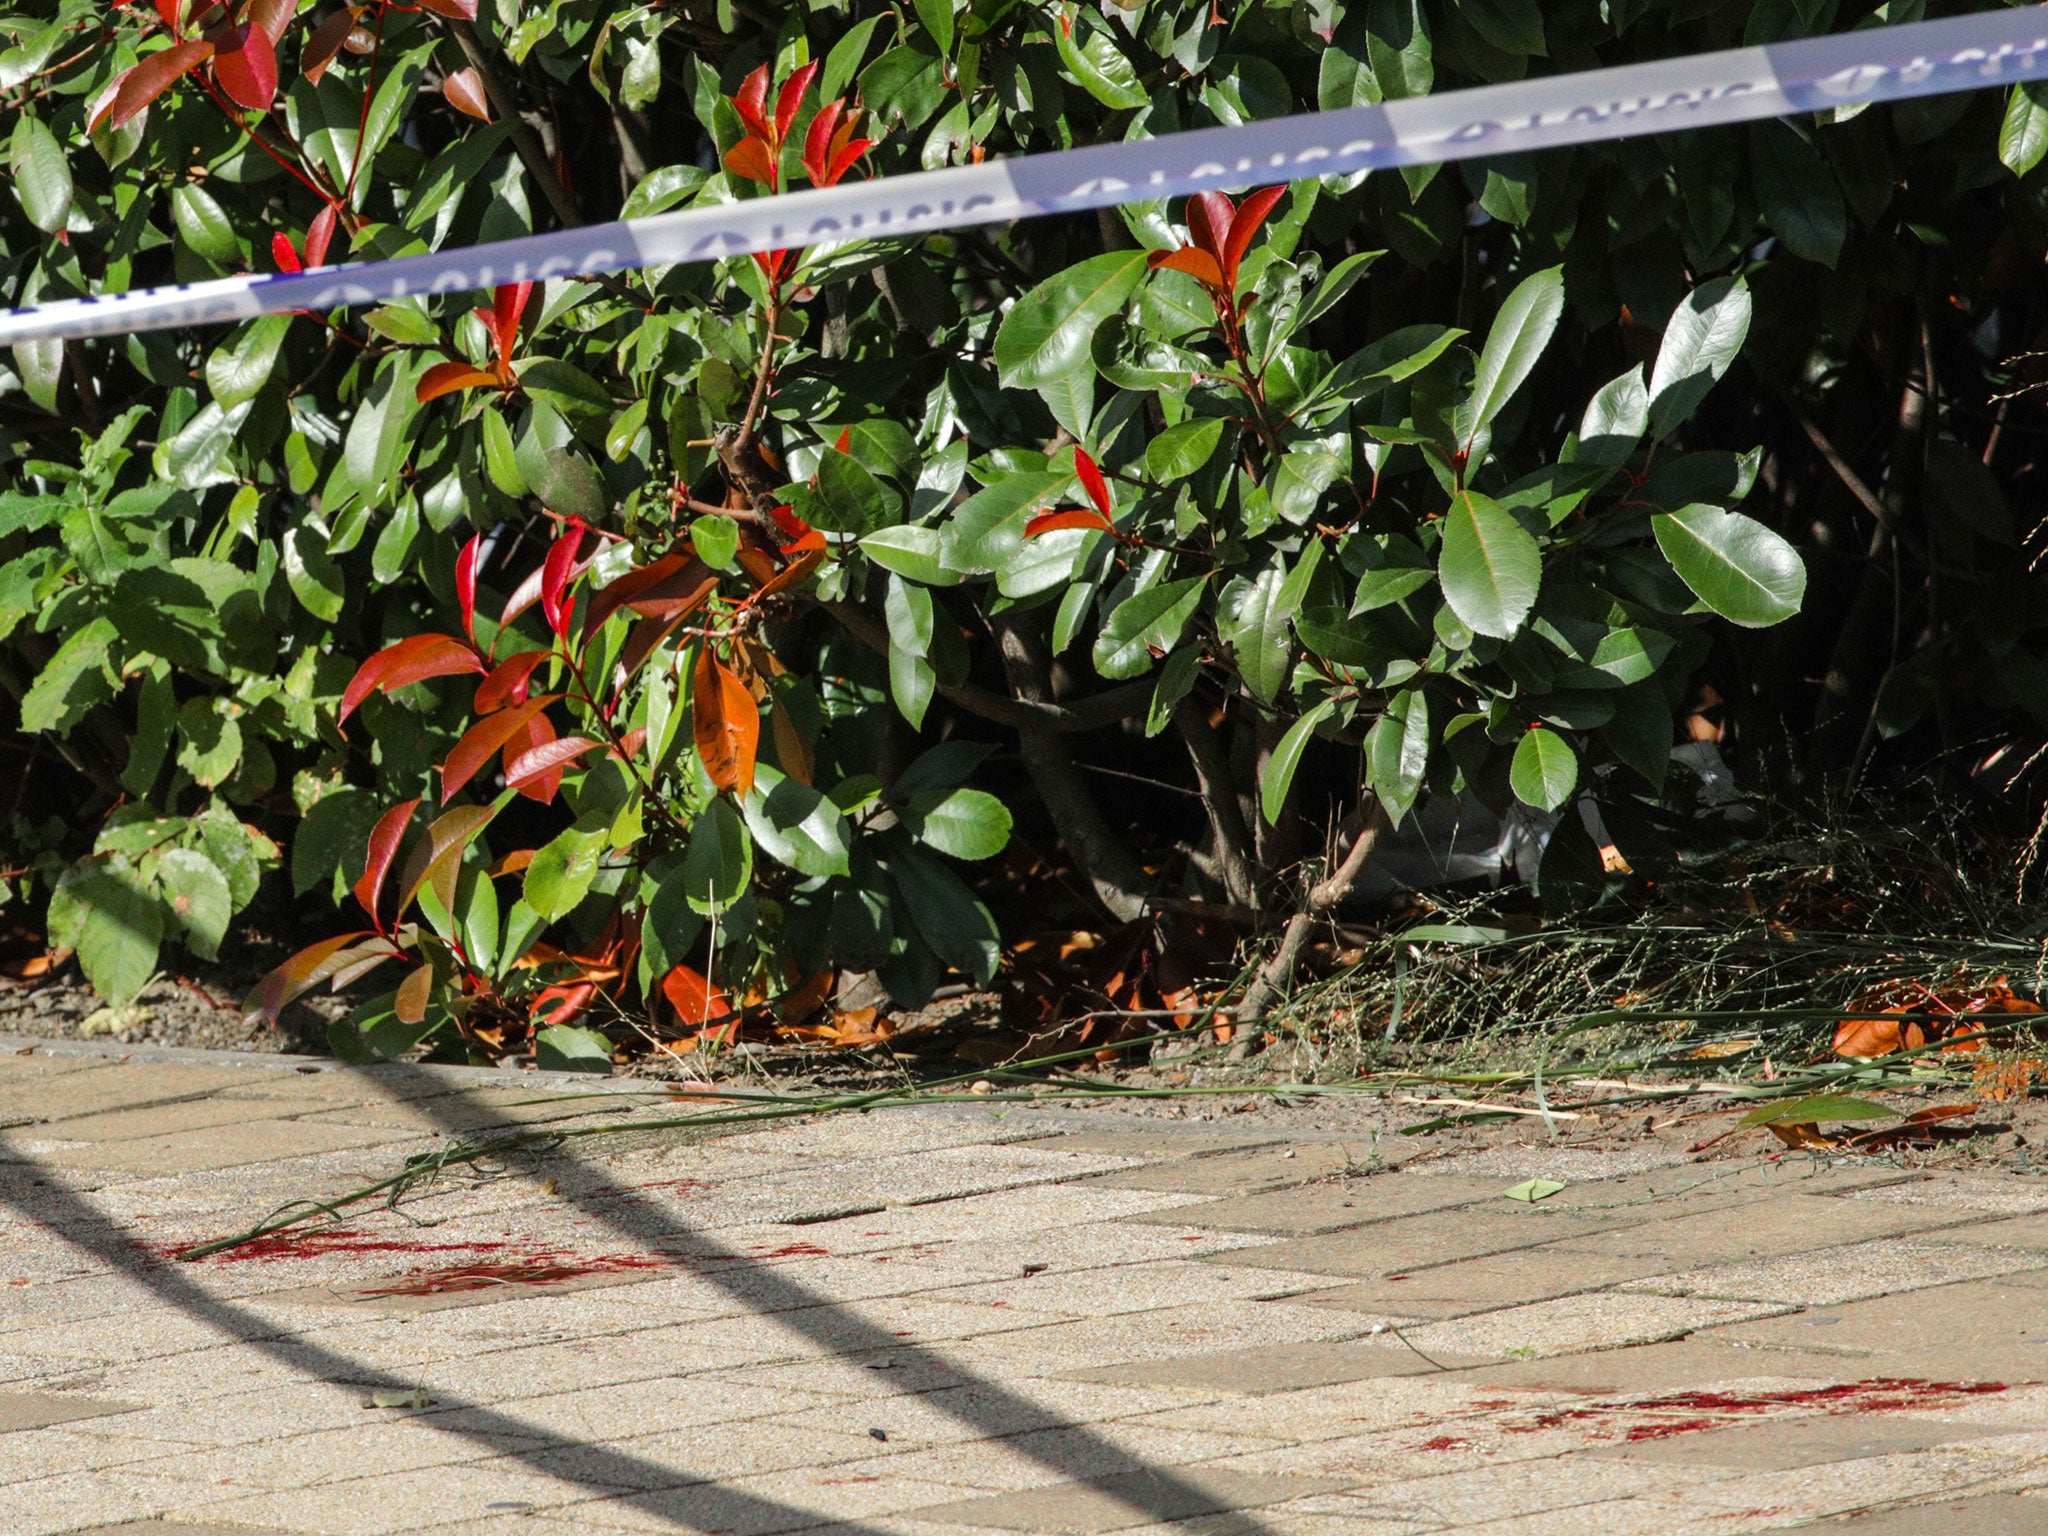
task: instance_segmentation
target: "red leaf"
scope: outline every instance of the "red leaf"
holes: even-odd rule
[[[245,999],[243,1023],[250,1027],[263,1020],[274,1026],[282,1009],[302,993],[341,970],[357,958],[353,953],[341,954],[359,940],[370,938],[381,944],[388,943],[367,931],[354,931],[320,941],[300,951],[262,978]]]
[[[180,7],[177,0],[154,0],[155,8],[159,18],[165,27],[175,32],[179,27],[179,15]]]
[[[398,987],[393,1004],[393,1012],[400,1021],[409,1024],[418,1024],[424,1019],[426,1007],[430,995],[433,976],[432,965],[421,964],[408,974]]]
[[[278,71],[272,39],[266,31],[249,22],[228,31],[214,58],[215,76],[225,94],[237,104],[254,111],[268,111],[275,97]]]
[[[323,207],[309,225],[304,248],[306,266],[316,268],[324,265],[329,245],[337,223],[337,206],[330,203]]]
[[[736,143],[722,158],[727,169],[736,175],[773,188],[777,186],[777,167],[774,155],[763,139],[749,135]]]
[[[1112,504],[1105,480],[1097,464],[1085,450],[1077,446],[1075,452],[1076,468],[1081,481],[1096,509],[1107,519],[1112,511]]]
[[[1196,247],[1214,257],[1221,264],[1226,241],[1235,215],[1234,205],[1226,195],[1216,192],[1205,192],[1191,195],[1186,206],[1186,217],[1191,238]]]
[[[152,102],[172,84],[214,53],[214,44],[205,41],[195,40],[177,43],[145,58],[122,75],[118,86],[103,105],[91,126],[106,122],[118,129]]]
[[[497,374],[477,369],[467,362],[452,361],[433,365],[422,375],[416,387],[416,401],[423,404],[445,395],[466,389],[481,387],[499,387],[500,380]]]
[[[545,617],[556,636],[566,636],[570,609],[564,607],[563,596],[574,574],[585,531],[583,523],[572,519],[551,546],[544,561],[539,600]]]
[[[701,645],[695,667],[692,694],[694,743],[715,787],[745,796],[753,786],[760,726],[759,709],[742,681],[715,658],[709,643]]]
[[[1222,270],[1213,256],[1190,245],[1171,251],[1152,251],[1147,258],[1148,269],[1167,269],[1179,271],[1191,276],[1208,288],[1220,291],[1224,288]]]
[[[782,533],[793,539],[799,539],[813,532],[812,527],[789,506],[776,506],[770,510],[770,516]]]
[[[664,555],[647,564],[628,570],[595,594],[585,608],[582,630],[588,636],[621,608],[630,605],[645,613],[638,605],[643,601],[659,606],[662,602],[695,595],[700,601],[716,583],[717,577],[690,553],[678,550]],[[675,579],[688,571],[690,579],[678,585]]]
[[[304,77],[316,84],[342,48],[355,26],[360,12],[352,6],[343,6],[326,17],[307,39],[301,54],[301,68]]]
[[[280,38],[296,12],[296,0],[254,0],[246,16],[249,21],[264,32],[274,45]]]
[[[823,184],[828,187],[838,184],[846,172],[872,144],[872,139],[856,138],[848,141],[834,156]]]
[[[561,767],[600,745],[596,741],[580,736],[566,736],[524,751],[506,767],[506,786],[516,788],[553,771],[558,779]]]
[[[353,895],[379,933],[384,929],[378,913],[382,887],[408,824],[420,801],[414,798],[393,806],[382,815],[374,827],[367,845],[365,870],[353,886]]]
[[[823,186],[830,185],[829,168],[832,158],[832,140],[845,110],[843,101],[835,100],[822,106],[813,117],[806,134],[802,162],[808,175],[815,185]]]
[[[1265,188],[1250,194],[1238,208],[1228,230],[1221,261],[1226,287],[1234,292],[1240,264],[1256,233],[1287,189],[1284,185]]]
[[[820,66],[812,61],[796,71],[784,82],[778,97],[776,112],[775,137],[778,143],[786,140],[800,108],[803,97]]]
[[[281,272],[296,273],[303,270],[303,264],[290,238],[283,231],[273,233],[271,245],[274,262]]]
[[[1029,538],[1061,529],[1074,528],[1093,529],[1115,533],[1114,525],[1100,513],[1090,509],[1071,509],[1040,514],[1027,521],[1024,537]]]
[[[850,453],[851,447],[851,430],[849,426],[842,429],[834,445],[835,451],[842,453]]]
[[[550,650],[537,649],[520,653],[499,663],[477,688],[473,707],[478,714],[487,714],[510,704],[525,702],[533,671],[553,654]]]
[[[512,353],[517,340],[519,325],[529,301],[532,287],[531,281],[500,286],[495,290],[490,328],[494,338],[501,372],[509,373]]]
[[[504,744],[500,754],[501,767],[508,776],[507,788],[516,788],[518,793],[541,804],[551,803],[559,789],[562,775],[559,768],[545,768],[526,783],[515,786],[508,781],[512,764],[527,754],[545,747],[558,739],[552,724],[544,712],[530,717],[525,727]]]
[[[529,718],[559,699],[561,695],[541,695],[486,717],[470,728],[450,752],[442,767],[443,799],[444,804],[469,781],[500,748],[524,727]]]
[[[1831,1043],[1834,1054],[1853,1059],[1869,1059],[1924,1045],[1928,1036],[1921,1022],[1891,1017],[1842,1019]]]
[[[789,546],[784,552],[791,562],[770,577],[753,595],[750,601],[757,601],[773,595],[799,583],[812,574],[825,556],[823,534],[813,530]]]
[[[417,846],[406,867],[403,893],[398,912],[400,916],[410,907],[422,885],[431,880],[444,907],[453,908],[455,883],[459,877],[462,853],[470,841],[494,818],[495,808],[487,805],[469,805],[448,810],[428,826],[426,839]]]
[[[419,4],[426,10],[450,19],[474,21],[478,12],[477,0],[419,0]]]
[[[464,629],[474,647],[475,641],[474,617],[477,571],[482,535],[475,534],[458,555],[454,570],[454,581]]]
[[[364,662],[358,669],[344,693],[337,720],[339,726],[373,691],[385,691],[434,677],[486,670],[482,661],[472,649],[452,637],[435,634],[412,635],[381,650]]]
[[[470,67],[448,74],[443,80],[442,93],[447,101],[458,110],[474,118],[487,123],[492,119],[486,92],[476,71]]]
[[[763,63],[746,76],[738,92],[732,99],[735,109],[752,136],[767,140],[771,135],[771,128],[764,111],[770,82],[769,67]]]
[[[685,1024],[700,1027],[714,1020],[727,1017],[734,1011],[727,995],[700,973],[680,963],[665,975],[660,984],[662,992]]]

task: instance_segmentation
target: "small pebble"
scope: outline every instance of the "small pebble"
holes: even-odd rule
[[[887,1432],[880,1428],[872,1427],[867,1431],[871,1437],[877,1440],[886,1442],[889,1438]]]

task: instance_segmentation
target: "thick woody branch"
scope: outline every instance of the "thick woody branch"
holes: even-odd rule
[[[1258,883],[1253,841],[1231,783],[1228,755],[1202,707],[1191,698],[1183,698],[1173,711],[1173,722],[1191,756],[1216,847],[1218,870],[1232,903],[1251,908],[1256,908]]]
[[[1074,761],[1069,746],[1058,733],[1029,726],[1019,730],[1021,756],[1061,842],[1103,909],[1119,922],[1134,922],[1145,916],[1149,876],[1103,816],[1092,791]],[[1009,618],[999,623],[998,638],[1012,690],[1028,703],[1048,703],[1051,690],[1049,663],[1034,639]]]
[[[493,60],[470,22],[449,18],[447,25],[472,68],[476,71],[499,118],[506,123],[513,147],[564,228],[582,225],[580,213],[555,174],[544,147],[520,113],[518,102],[496,68]]]
[[[1375,795],[1368,791],[1351,819],[1359,826],[1350,848],[1336,869],[1310,889],[1305,905],[1290,919],[1276,952],[1259,973],[1235,1012],[1240,1025],[1257,1019],[1288,990],[1301,952],[1317,922],[1328,917],[1348,899],[1390,824]]]

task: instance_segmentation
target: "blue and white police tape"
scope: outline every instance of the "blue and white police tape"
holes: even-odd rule
[[[1549,148],[2048,79],[2048,7],[2028,6],[1477,88],[1417,98],[798,191],[413,257],[328,267],[297,274],[254,274],[0,312],[0,344],[137,331],[482,289],[502,284],[945,230],[1192,193]]]

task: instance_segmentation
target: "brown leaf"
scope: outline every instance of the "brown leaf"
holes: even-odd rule
[[[751,694],[739,677],[718,661],[708,643],[701,646],[694,673],[692,695],[695,746],[714,785],[742,796],[750,792],[754,781],[760,726],[759,711]]]
[[[464,68],[448,75],[443,81],[442,92],[446,100],[458,110],[480,121],[489,122],[491,118],[486,92],[474,68]]]

